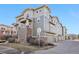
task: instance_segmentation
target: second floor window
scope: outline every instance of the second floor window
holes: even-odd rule
[[[38,13],[38,11],[35,12]]]
[[[39,10],[39,12],[43,12],[43,10]]]
[[[27,14],[27,19],[29,16],[29,14]]]

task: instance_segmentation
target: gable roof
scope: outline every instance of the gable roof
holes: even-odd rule
[[[47,5],[43,5],[43,6],[36,8],[28,8],[24,10],[22,14],[16,17],[17,18],[21,16],[23,16],[26,11],[31,10],[35,11],[39,9],[44,8],[44,7],[48,9],[50,13],[50,10]]]

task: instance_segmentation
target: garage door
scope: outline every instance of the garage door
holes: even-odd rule
[[[56,40],[54,35],[52,34],[47,34],[49,44],[50,43],[54,43]]]

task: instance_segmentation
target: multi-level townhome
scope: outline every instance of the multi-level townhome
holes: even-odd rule
[[[17,30],[15,26],[13,25],[11,25],[10,28],[9,28],[12,36],[17,36]]]
[[[65,32],[64,28],[60,22],[59,21],[58,17],[56,16],[50,16],[50,20],[48,26],[49,24],[49,32],[47,34],[52,37],[47,37],[51,39],[47,40],[50,42],[55,42],[60,40],[64,40],[65,34],[67,34],[63,32]],[[50,35],[50,33],[51,33],[51,34]],[[52,38],[53,38],[53,39],[52,40]]]
[[[78,39],[78,34],[67,34],[69,40],[74,40]]]
[[[64,31],[65,33],[65,30],[63,30],[63,26],[62,25],[59,21],[58,17],[54,16],[51,16],[51,12],[47,5],[43,5],[43,6],[33,9],[34,8],[29,8],[24,11],[21,15],[16,17],[16,22],[18,25],[17,24],[18,37],[20,40],[25,42],[28,36],[37,37],[38,34],[37,31],[38,33],[37,29],[40,28],[41,29],[40,36],[41,37],[46,37],[48,42],[52,43],[58,41],[58,40],[62,40],[63,36],[65,36],[66,33],[63,34]]]
[[[3,35],[13,35],[17,34],[17,32],[15,28],[16,27],[11,26],[3,25],[5,24],[0,24],[0,33]]]
[[[67,40],[68,39],[67,36],[68,38],[67,33],[67,28],[64,26],[62,26],[62,33],[63,39],[61,40]]]
[[[0,25],[0,32],[4,35],[9,35],[10,34],[8,30],[9,26],[8,26],[1,24]]]

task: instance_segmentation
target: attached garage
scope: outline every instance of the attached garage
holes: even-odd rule
[[[46,35],[48,37],[47,41],[49,42],[47,43],[52,43],[56,42],[56,38],[54,33],[47,32]]]

